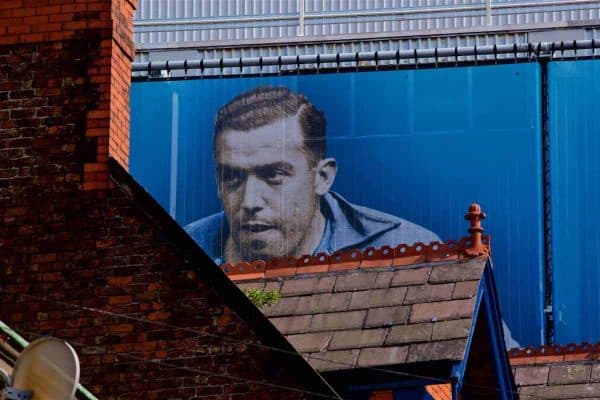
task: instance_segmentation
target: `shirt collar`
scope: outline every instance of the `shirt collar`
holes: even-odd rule
[[[314,254],[321,252],[332,253],[335,251],[359,247],[379,235],[397,227],[402,223],[400,219],[384,213],[364,207],[355,205],[349,202],[340,195],[332,191],[322,197],[321,202],[321,211],[324,215],[326,219],[326,225],[323,237]]]

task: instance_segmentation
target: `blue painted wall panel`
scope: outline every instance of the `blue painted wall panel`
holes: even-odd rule
[[[540,91],[540,69],[536,63],[525,64],[415,70],[173,81],[135,82],[132,88],[131,172],[182,225],[222,210],[217,196],[212,155],[212,132],[216,111],[236,95],[259,85],[282,85],[303,94],[325,113],[328,126],[328,153],[337,159],[339,170],[333,189],[355,203],[403,217],[431,229],[444,239],[457,239],[467,234],[467,223],[462,219],[469,203],[478,202],[489,215],[483,226],[491,234],[496,278],[504,317],[515,338],[522,343],[539,344],[543,338],[542,221]],[[172,167],[177,169],[175,183],[170,180]],[[176,97],[179,107],[172,106]]]
[[[600,232],[598,225],[600,212],[600,60],[595,60],[553,62],[549,64],[549,83],[551,158],[552,219],[554,314],[556,342],[562,343],[600,340]]]

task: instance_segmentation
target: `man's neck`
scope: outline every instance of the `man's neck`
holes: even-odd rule
[[[300,244],[293,255],[298,256],[306,254],[312,254],[321,242],[324,232],[326,225],[326,219],[321,211],[319,206],[317,206],[316,214],[307,230],[307,234],[305,235],[304,239]]]

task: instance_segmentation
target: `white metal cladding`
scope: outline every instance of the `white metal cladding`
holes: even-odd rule
[[[433,30],[474,29],[493,26],[514,27],[521,25],[600,20],[600,1],[588,0],[139,0],[134,23],[135,41],[139,49],[154,47],[159,48],[164,44],[175,43],[179,46],[207,41],[227,41],[276,39],[331,36],[342,38],[347,35]]]

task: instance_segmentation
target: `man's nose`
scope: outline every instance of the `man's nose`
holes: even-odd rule
[[[249,176],[247,179],[243,188],[242,201],[241,205],[243,210],[248,213],[254,213],[261,210],[264,206],[264,199],[262,191],[263,189],[260,180],[253,176]]]

